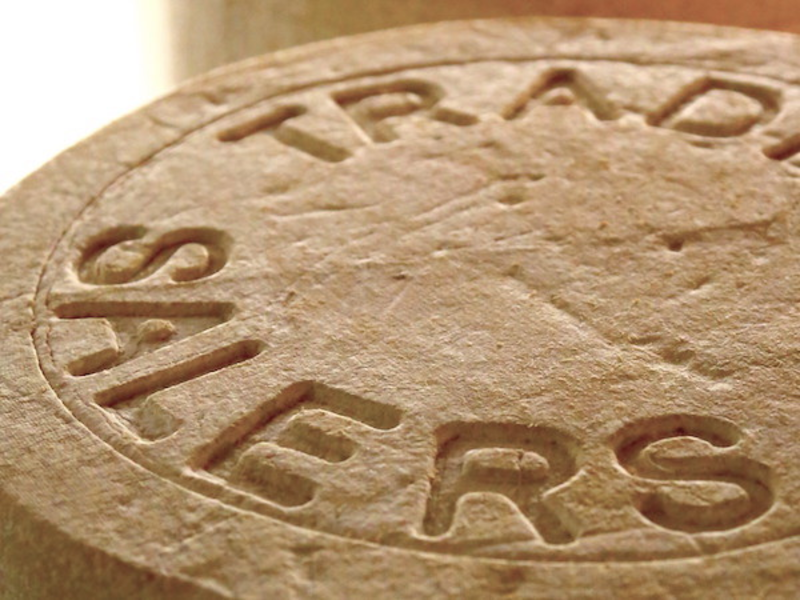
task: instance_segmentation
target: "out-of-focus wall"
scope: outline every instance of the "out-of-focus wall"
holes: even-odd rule
[[[288,46],[339,36],[410,24],[449,19],[531,15],[558,16],[590,16],[616,18],[663,19],[709,23],[800,32],[800,0],[443,0],[166,0],[169,7],[173,49],[173,76],[178,80],[244,57]]]

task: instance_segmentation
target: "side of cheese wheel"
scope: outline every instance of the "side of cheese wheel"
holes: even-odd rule
[[[14,598],[119,598],[730,597],[792,597],[800,581],[800,447],[797,403],[800,277],[800,41],[791,35],[664,23],[533,19],[431,25],[323,43],[252,60],[218,71],[119,121],[62,155],[10,191],[0,202],[0,340],[0,596]]]

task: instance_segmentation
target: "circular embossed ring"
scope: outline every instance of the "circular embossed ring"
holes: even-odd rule
[[[600,596],[607,597],[788,597],[800,582],[800,410],[797,402],[800,379],[800,42],[793,36],[689,25],[602,21],[519,20],[442,24],[346,39],[275,54],[216,72],[118,122],[61,156],[9,192],[0,205],[0,340],[0,593],[15,598],[392,597]]]

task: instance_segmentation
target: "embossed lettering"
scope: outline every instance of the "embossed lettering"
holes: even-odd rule
[[[312,104],[295,104],[274,108],[267,113],[221,132],[217,138],[223,142],[237,142],[258,134],[266,134],[282,144],[323,161],[339,162],[351,157],[359,147],[392,141],[400,137],[403,121],[416,116],[461,126],[471,125],[478,121],[474,116],[452,110],[438,109],[438,104],[444,96],[444,91],[434,84],[419,80],[400,80],[349,89],[335,93],[330,97],[315,100]]]
[[[148,234],[148,230],[142,227],[118,227],[104,232],[92,240],[84,252],[78,270],[80,281],[96,285],[110,285],[131,283],[156,276],[163,271],[168,271],[170,280],[174,282],[193,281],[207,277],[219,271],[227,261],[227,240],[223,233],[213,229],[203,228],[189,228],[171,231],[155,237]]]
[[[425,533],[432,536],[441,535],[459,526],[458,499],[474,493],[488,492],[508,498],[530,522],[541,537],[548,543],[565,543],[572,540],[572,536],[559,520],[541,501],[544,493],[569,479],[576,471],[573,455],[575,445],[568,436],[552,428],[493,423],[456,423],[447,426],[440,431],[439,453],[436,459],[436,477],[433,481],[423,526]]]
[[[642,483],[639,510],[649,520],[665,528],[690,532],[725,530],[744,525],[766,512],[774,501],[768,484],[770,472],[766,466],[743,455],[738,446],[740,433],[732,424],[715,418],[692,415],[675,415],[657,418],[637,423],[622,433],[617,444],[619,463]]]
[[[555,69],[547,72],[528,89],[515,100],[504,112],[503,116],[509,120],[523,117],[536,105],[552,106],[579,105],[600,120],[612,120],[620,117],[620,112],[596,87],[588,77],[574,69]]]
[[[269,135],[278,142],[321,160],[329,162],[339,162],[351,156],[354,148],[344,140],[334,140],[325,124],[325,119],[311,113],[305,105],[294,104],[287,106],[281,106],[261,116],[221,133],[218,138],[224,142],[236,142],[257,134]]]
[[[83,376],[95,373],[120,364],[156,349],[192,336],[229,320],[233,310],[233,304],[208,302],[161,302],[85,301],[60,303],[54,310],[55,314],[63,320],[54,323],[51,332],[51,347],[58,363],[65,364],[72,375]]]
[[[781,161],[793,161],[797,159],[800,154],[800,133],[790,136],[780,141],[763,149],[765,155],[772,160]]]
[[[358,442],[363,433],[370,430],[385,431],[400,425],[401,413],[394,407],[313,382],[301,382],[287,388],[248,417],[221,434],[211,447],[202,450],[197,460],[208,473],[224,479],[236,487],[253,492],[281,506],[300,506],[310,502],[326,473],[333,472],[338,477],[348,477],[348,461],[357,452],[368,453],[375,450]]]
[[[335,99],[347,114],[371,140],[377,143],[393,141],[399,136],[396,127],[398,119],[427,111],[439,101],[444,93],[435,86],[423,81],[403,81],[349,90],[336,95]]]
[[[682,89],[653,114],[648,117],[648,123],[655,126],[670,128],[683,132],[705,137],[733,137],[746,134],[756,126],[765,124],[775,118],[779,107],[777,91],[760,85],[715,77],[705,77]]]
[[[154,401],[154,394],[252,359],[261,352],[262,344],[256,340],[244,340],[217,348],[212,351],[164,368],[158,368],[102,391],[96,395],[96,400],[99,405],[109,410],[123,421],[131,430],[144,439],[154,440],[163,438],[175,432],[180,425],[180,417],[171,413],[161,403]]]

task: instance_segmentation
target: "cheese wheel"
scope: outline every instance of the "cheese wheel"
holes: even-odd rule
[[[0,596],[13,598],[294,598],[791,597],[800,583],[800,410],[797,404],[800,277],[800,43],[793,35],[651,22],[522,19],[428,25],[318,44],[228,66],[123,119],[57,158],[10,191],[0,202],[0,341]]]

